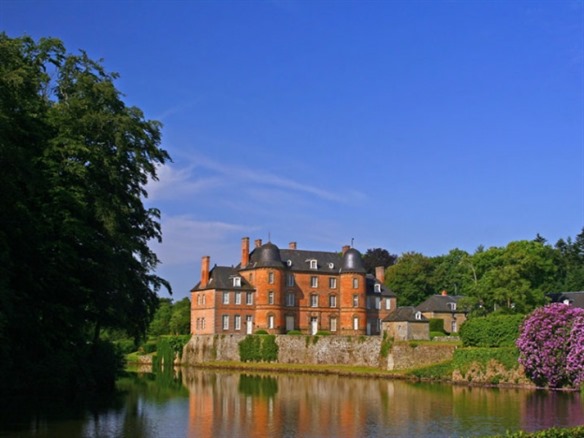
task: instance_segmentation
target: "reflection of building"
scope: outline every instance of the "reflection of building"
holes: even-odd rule
[[[422,313],[427,319],[442,319],[444,322],[444,330],[448,333],[457,333],[460,327],[466,320],[467,311],[461,307],[459,301],[464,297],[448,295],[444,290],[441,295],[433,295],[416,307],[416,309]]]
[[[240,263],[234,267],[215,266],[210,270],[210,258],[206,256],[202,258],[201,280],[191,291],[191,333],[196,334],[237,333],[252,333],[259,329],[272,333],[285,333],[292,330],[299,330],[312,334],[325,330],[333,334],[380,334],[380,321],[396,308],[396,296],[383,285],[384,268],[377,268],[375,276],[366,274],[359,251],[348,246],[344,246],[341,253],[333,252],[298,250],[295,242],[290,243],[289,248],[281,250],[271,242],[264,244],[260,240],[256,240],[254,249],[250,252],[248,237],[242,239],[242,254]]]

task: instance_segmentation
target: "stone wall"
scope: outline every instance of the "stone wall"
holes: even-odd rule
[[[375,336],[336,336],[276,335],[276,342],[279,348],[278,363],[305,364],[365,366],[391,370],[400,370],[418,367],[451,359],[455,349],[454,345],[433,344],[395,343],[386,358],[381,358],[381,337]],[[182,359],[183,365],[190,366],[212,361],[240,361],[238,343],[246,337],[242,335],[200,335],[192,337],[184,349]]]
[[[397,343],[393,345],[387,358],[387,363],[384,363],[385,369],[392,370],[399,370],[408,369],[430,365],[452,359],[454,351],[457,347],[455,345],[441,344],[431,345],[433,344],[418,344],[413,341],[409,342]]]

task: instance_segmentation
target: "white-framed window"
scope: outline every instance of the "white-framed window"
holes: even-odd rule
[[[354,289],[358,289],[359,285],[359,279],[357,278],[353,278],[353,287]]]
[[[318,277],[316,276],[311,276],[310,283],[310,287],[314,288],[318,287]]]
[[[334,317],[330,319],[330,331],[332,332],[336,332],[337,330],[337,318],[334,318]]]
[[[292,274],[287,274],[286,281],[287,286],[290,287],[294,286],[295,281],[294,280],[294,275]]]
[[[230,293],[228,291],[224,291],[223,294],[223,301],[222,299],[223,304],[229,304],[230,298]]]
[[[310,297],[310,303],[311,307],[318,307],[318,295],[316,294],[312,294]]]
[[[235,277],[233,277],[233,286],[236,287],[241,287],[241,277],[237,276]]]
[[[222,322],[223,330],[228,330],[229,328],[229,316],[227,315],[223,315],[222,318]]]
[[[354,294],[353,297],[353,307],[358,307],[359,305],[359,296],[358,294]]]
[[[234,318],[234,329],[237,330],[241,330],[241,316],[239,315],[235,315]]]
[[[451,333],[456,333],[457,331],[457,324],[456,320],[452,320],[454,321],[451,321]]]
[[[457,307],[456,304],[457,303],[452,302],[450,303],[448,303],[449,308],[451,311],[455,311]]]
[[[387,310],[391,310],[391,299],[389,298],[385,298],[385,309]]]
[[[374,292],[380,293],[381,291],[381,284],[377,283],[374,286]]]
[[[418,311],[417,313],[416,311],[415,318],[416,320],[420,320],[422,319],[422,315],[420,311]]]
[[[310,269],[317,269],[318,265],[317,267],[317,260],[315,259],[311,259],[310,261],[309,259]]]
[[[268,272],[268,283],[270,284],[274,284],[274,272],[270,272],[272,271]]]
[[[274,315],[270,314],[268,317],[268,327],[269,329],[273,329],[275,325],[275,319]]]
[[[247,292],[246,295],[246,304],[248,305],[252,305],[253,303],[253,293],[251,292]]]
[[[236,305],[240,305],[241,303],[241,292],[237,291],[235,293],[235,303]]]
[[[381,308],[381,301],[380,297],[376,297],[378,296],[374,297],[375,307],[375,309],[380,310]]]
[[[358,330],[359,328],[359,318],[356,316],[354,316],[353,319],[353,328],[354,330]]]
[[[286,302],[287,306],[295,306],[295,294],[292,292],[288,292],[286,296]]]
[[[335,277],[329,277],[329,288],[332,289],[336,289],[337,287],[337,278]]]
[[[268,304],[273,305],[274,303],[274,293],[273,291],[269,291],[268,294]]]
[[[330,295],[329,296],[329,307],[334,308],[337,306],[337,299],[336,295],[332,294]]]

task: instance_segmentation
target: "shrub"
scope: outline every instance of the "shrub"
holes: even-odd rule
[[[519,334],[519,327],[524,317],[523,315],[491,315],[484,317],[478,317],[470,319],[462,325],[459,334],[465,347],[509,347],[514,346]]]
[[[291,330],[286,333],[289,335],[300,335],[302,334],[300,330]]]
[[[445,330],[444,329],[444,320],[439,318],[433,318],[429,320],[429,331],[432,332],[439,332],[440,334],[439,336],[446,334]]]
[[[267,331],[263,329],[260,329],[255,332],[256,335],[265,335],[269,333]]]
[[[263,335],[259,336],[253,335],[249,335],[239,343],[239,347],[240,359],[245,362],[252,361],[257,361],[255,362],[263,361],[267,362],[276,361],[278,358],[278,346],[276,342],[276,337],[273,335]]]
[[[576,308],[560,303],[554,303],[537,309],[531,313],[521,326],[521,334],[517,341],[517,346],[520,351],[519,361],[525,368],[526,373],[536,384],[549,386],[553,388],[565,386],[570,387],[576,387],[584,381],[584,364],[582,360],[584,356],[584,309]]]

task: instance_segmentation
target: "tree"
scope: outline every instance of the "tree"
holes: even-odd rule
[[[403,254],[398,258],[397,263],[389,267],[386,272],[385,281],[386,285],[397,294],[400,305],[404,306],[411,305],[418,305],[426,298],[435,292],[434,286],[432,282],[433,270],[432,259],[415,252],[408,252]]]
[[[191,304],[189,298],[185,298],[175,303],[172,309],[172,315],[169,324],[170,333],[177,335],[184,334],[190,334]]]
[[[560,267],[561,279],[558,283],[556,290],[565,292],[572,291],[579,291],[584,290],[584,227],[573,241],[569,236],[566,240],[561,239],[556,243],[555,248],[559,259],[558,263]]]
[[[153,318],[149,326],[148,331],[148,336],[154,336],[167,335],[171,333],[170,327],[170,323],[173,311],[173,305],[171,299],[164,298],[159,300],[159,304],[157,309],[154,314]]]
[[[397,259],[397,255],[391,254],[385,249],[379,248],[375,248],[371,249],[368,249],[363,256],[363,264],[366,271],[370,274],[374,274],[376,268],[381,266],[385,269],[394,264]]]
[[[156,179],[156,167],[171,159],[160,146],[160,123],[146,120],[138,108],[126,106],[114,84],[117,74],[106,72],[100,63],[92,60],[83,52],[79,55],[67,54],[62,43],[55,39],[10,38],[0,33],[0,164],[3,170],[0,176],[0,371],[4,375],[18,374],[23,379],[6,379],[2,384],[25,385],[29,382],[43,382],[57,386],[72,382],[73,387],[92,383],[80,382],[80,368],[96,359],[101,329],[122,329],[137,338],[144,334],[158,302],[157,291],[168,282],[152,273],[159,261],[147,245],[150,239],[161,239],[158,210],[145,208],[142,201],[147,194],[143,188],[149,178]]]

